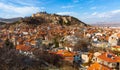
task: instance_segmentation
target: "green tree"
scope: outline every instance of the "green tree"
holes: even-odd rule
[[[4,45],[3,49],[4,48],[10,50],[10,49],[14,49],[15,48],[12,42],[11,43],[9,39],[6,39]]]
[[[55,48],[59,47],[59,42],[57,41],[57,37],[55,38],[54,39]]]

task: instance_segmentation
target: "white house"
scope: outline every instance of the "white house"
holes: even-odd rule
[[[89,60],[88,54],[83,54],[85,53],[81,54],[82,63],[86,63],[90,61]]]
[[[99,52],[95,52],[93,55],[92,62],[100,62],[98,61],[97,61],[97,57],[102,54]]]
[[[111,47],[112,46],[116,46],[118,42],[118,39],[117,34],[114,34],[110,36],[108,41]]]
[[[97,62],[110,68],[114,69],[119,68],[118,70],[120,69],[119,66],[120,68],[120,57],[119,57],[112,53],[108,52],[104,53],[103,53],[97,57]]]

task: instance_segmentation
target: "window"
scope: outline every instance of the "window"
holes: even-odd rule
[[[116,63],[112,63],[112,67],[116,67]]]
[[[120,47],[120,39],[119,37],[117,45],[119,45]]]
[[[105,61],[104,60],[104,65],[108,65],[109,64]]]

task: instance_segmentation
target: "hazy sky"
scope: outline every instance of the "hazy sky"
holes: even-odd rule
[[[105,22],[120,22],[120,0],[0,0],[0,17],[5,18],[22,17],[29,16],[34,13],[41,11],[47,11],[49,13],[56,13],[62,15],[70,15],[78,18],[84,22],[88,23]]]

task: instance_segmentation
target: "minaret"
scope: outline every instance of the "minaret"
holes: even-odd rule
[[[6,31],[7,33],[7,37],[9,40],[11,36],[8,30]]]
[[[14,46],[17,46],[17,41],[15,36],[13,39]]]

